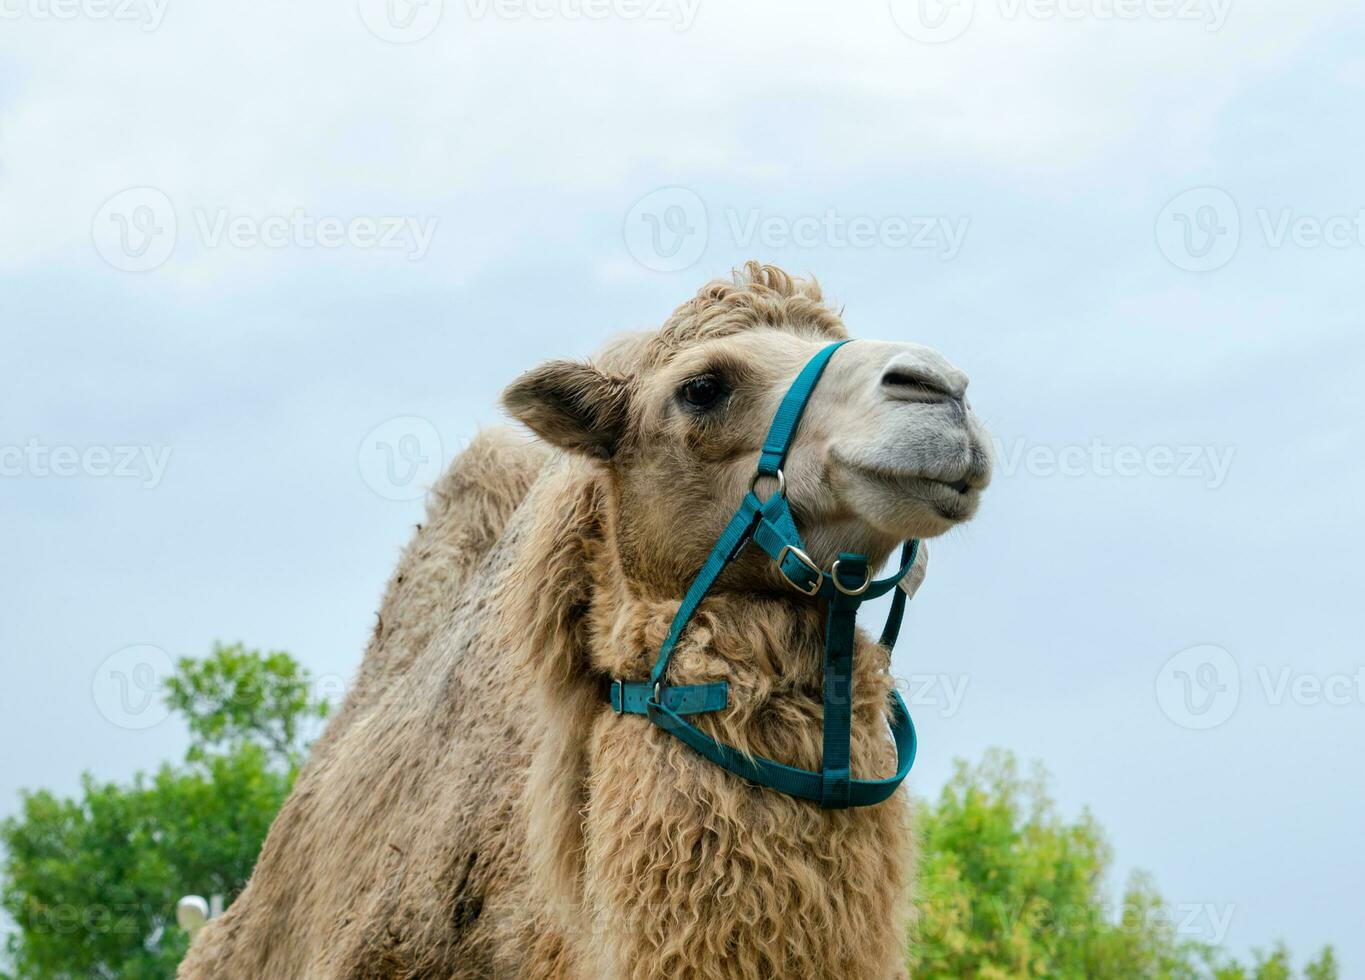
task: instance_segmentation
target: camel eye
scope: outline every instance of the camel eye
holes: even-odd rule
[[[703,410],[710,408],[716,404],[725,393],[724,386],[717,377],[710,375],[705,375],[688,380],[683,384],[680,390],[681,397],[690,408]]]

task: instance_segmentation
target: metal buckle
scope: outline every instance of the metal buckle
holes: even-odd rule
[[[803,594],[813,597],[819,593],[822,582],[823,574],[819,567],[802,549],[787,543],[779,553],[776,560],[778,571],[789,584]],[[783,568],[783,563],[789,552],[798,559],[798,561],[812,571],[815,575],[815,580],[809,589],[802,586],[788,576]]]
[[[847,596],[853,597],[858,596],[866,592],[872,583],[872,569],[868,568],[865,579],[861,586],[854,590],[850,590],[842,584],[838,574],[838,568],[840,563],[837,559],[831,567],[830,576],[836,589]]]
[[[624,684],[623,679],[613,679],[611,687],[616,696],[616,704],[615,713],[620,715],[625,713],[625,705]]]

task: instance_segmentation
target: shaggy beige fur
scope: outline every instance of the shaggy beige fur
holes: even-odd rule
[[[563,452],[555,455],[498,430],[480,436],[433,491],[428,514],[392,579],[358,680],[273,826],[248,889],[198,939],[178,974],[183,978],[626,978],[878,978],[902,977],[913,840],[905,794],[873,808],[834,812],[757,787],[715,768],[640,717],[616,717],[601,699],[609,677],[644,677],[688,582],[741,494],[776,401],[809,354],[845,331],[814,285],[754,264],[733,282],[710,283],[657,331],[615,343],[592,366],[555,363],[524,375],[504,396],[511,412]],[[678,648],[669,675],[674,684],[729,680],[730,708],[695,719],[709,734],[747,750],[810,769],[820,765],[822,611],[780,584],[766,561],[750,554],[725,573]],[[790,465],[793,501],[818,561],[840,548],[886,556],[899,535],[861,523],[829,495],[815,456],[798,448]],[[885,777],[895,766],[886,731],[887,651],[860,634],[855,685],[853,767],[859,778]],[[742,377],[722,423],[689,418],[668,395],[703,356]],[[824,406],[802,426],[818,440]]]

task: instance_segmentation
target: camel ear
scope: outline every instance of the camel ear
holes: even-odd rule
[[[502,403],[509,413],[553,445],[601,458],[611,458],[625,430],[628,410],[628,388],[625,380],[611,376],[588,364],[569,361],[551,361],[523,374],[503,392]]]

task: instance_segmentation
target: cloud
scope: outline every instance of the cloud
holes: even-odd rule
[[[193,212],[230,210],[259,220],[300,210],[334,216],[438,216],[447,232],[434,253],[443,277],[500,260],[557,219],[576,220],[580,208],[675,174],[743,180],[845,180],[854,174],[934,172],[959,167],[1025,180],[1060,196],[1101,161],[1121,170],[1183,166],[1209,152],[1216,114],[1237,87],[1289,57],[1320,21],[1306,15],[1342,8],[1336,0],[1315,0],[1286,9],[1238,4],[1219,33],[1192,22],[1030,16],[1012,0],[978,1],[970,28],[950,44],[921,44],[898,30],[887,3],[702,5],[690,30],[662,21],[570,18],[571,4],[541,4],[550,17],[496,17],[497,6],[448,2],[436,30],[415,45],[386,44],[368,31],[354,5],[317,0],[289,5],[252,1],[226,6],[172,4],[158,30],[110,21],[11,20],[1,44],[16,65],[0,115],[0,211],[11,217],[0,241],[0,268],[22,268],[90,252],[91,219],[109,196],[132,186],[159,188],[175,203],[184,237]],[[269,274],[277,256],[198,248],[192,239],[159,281],[189,289],[214,288],[230,273]],[[1161,148],[1179,152],[1179,161],[1163,162]]]

